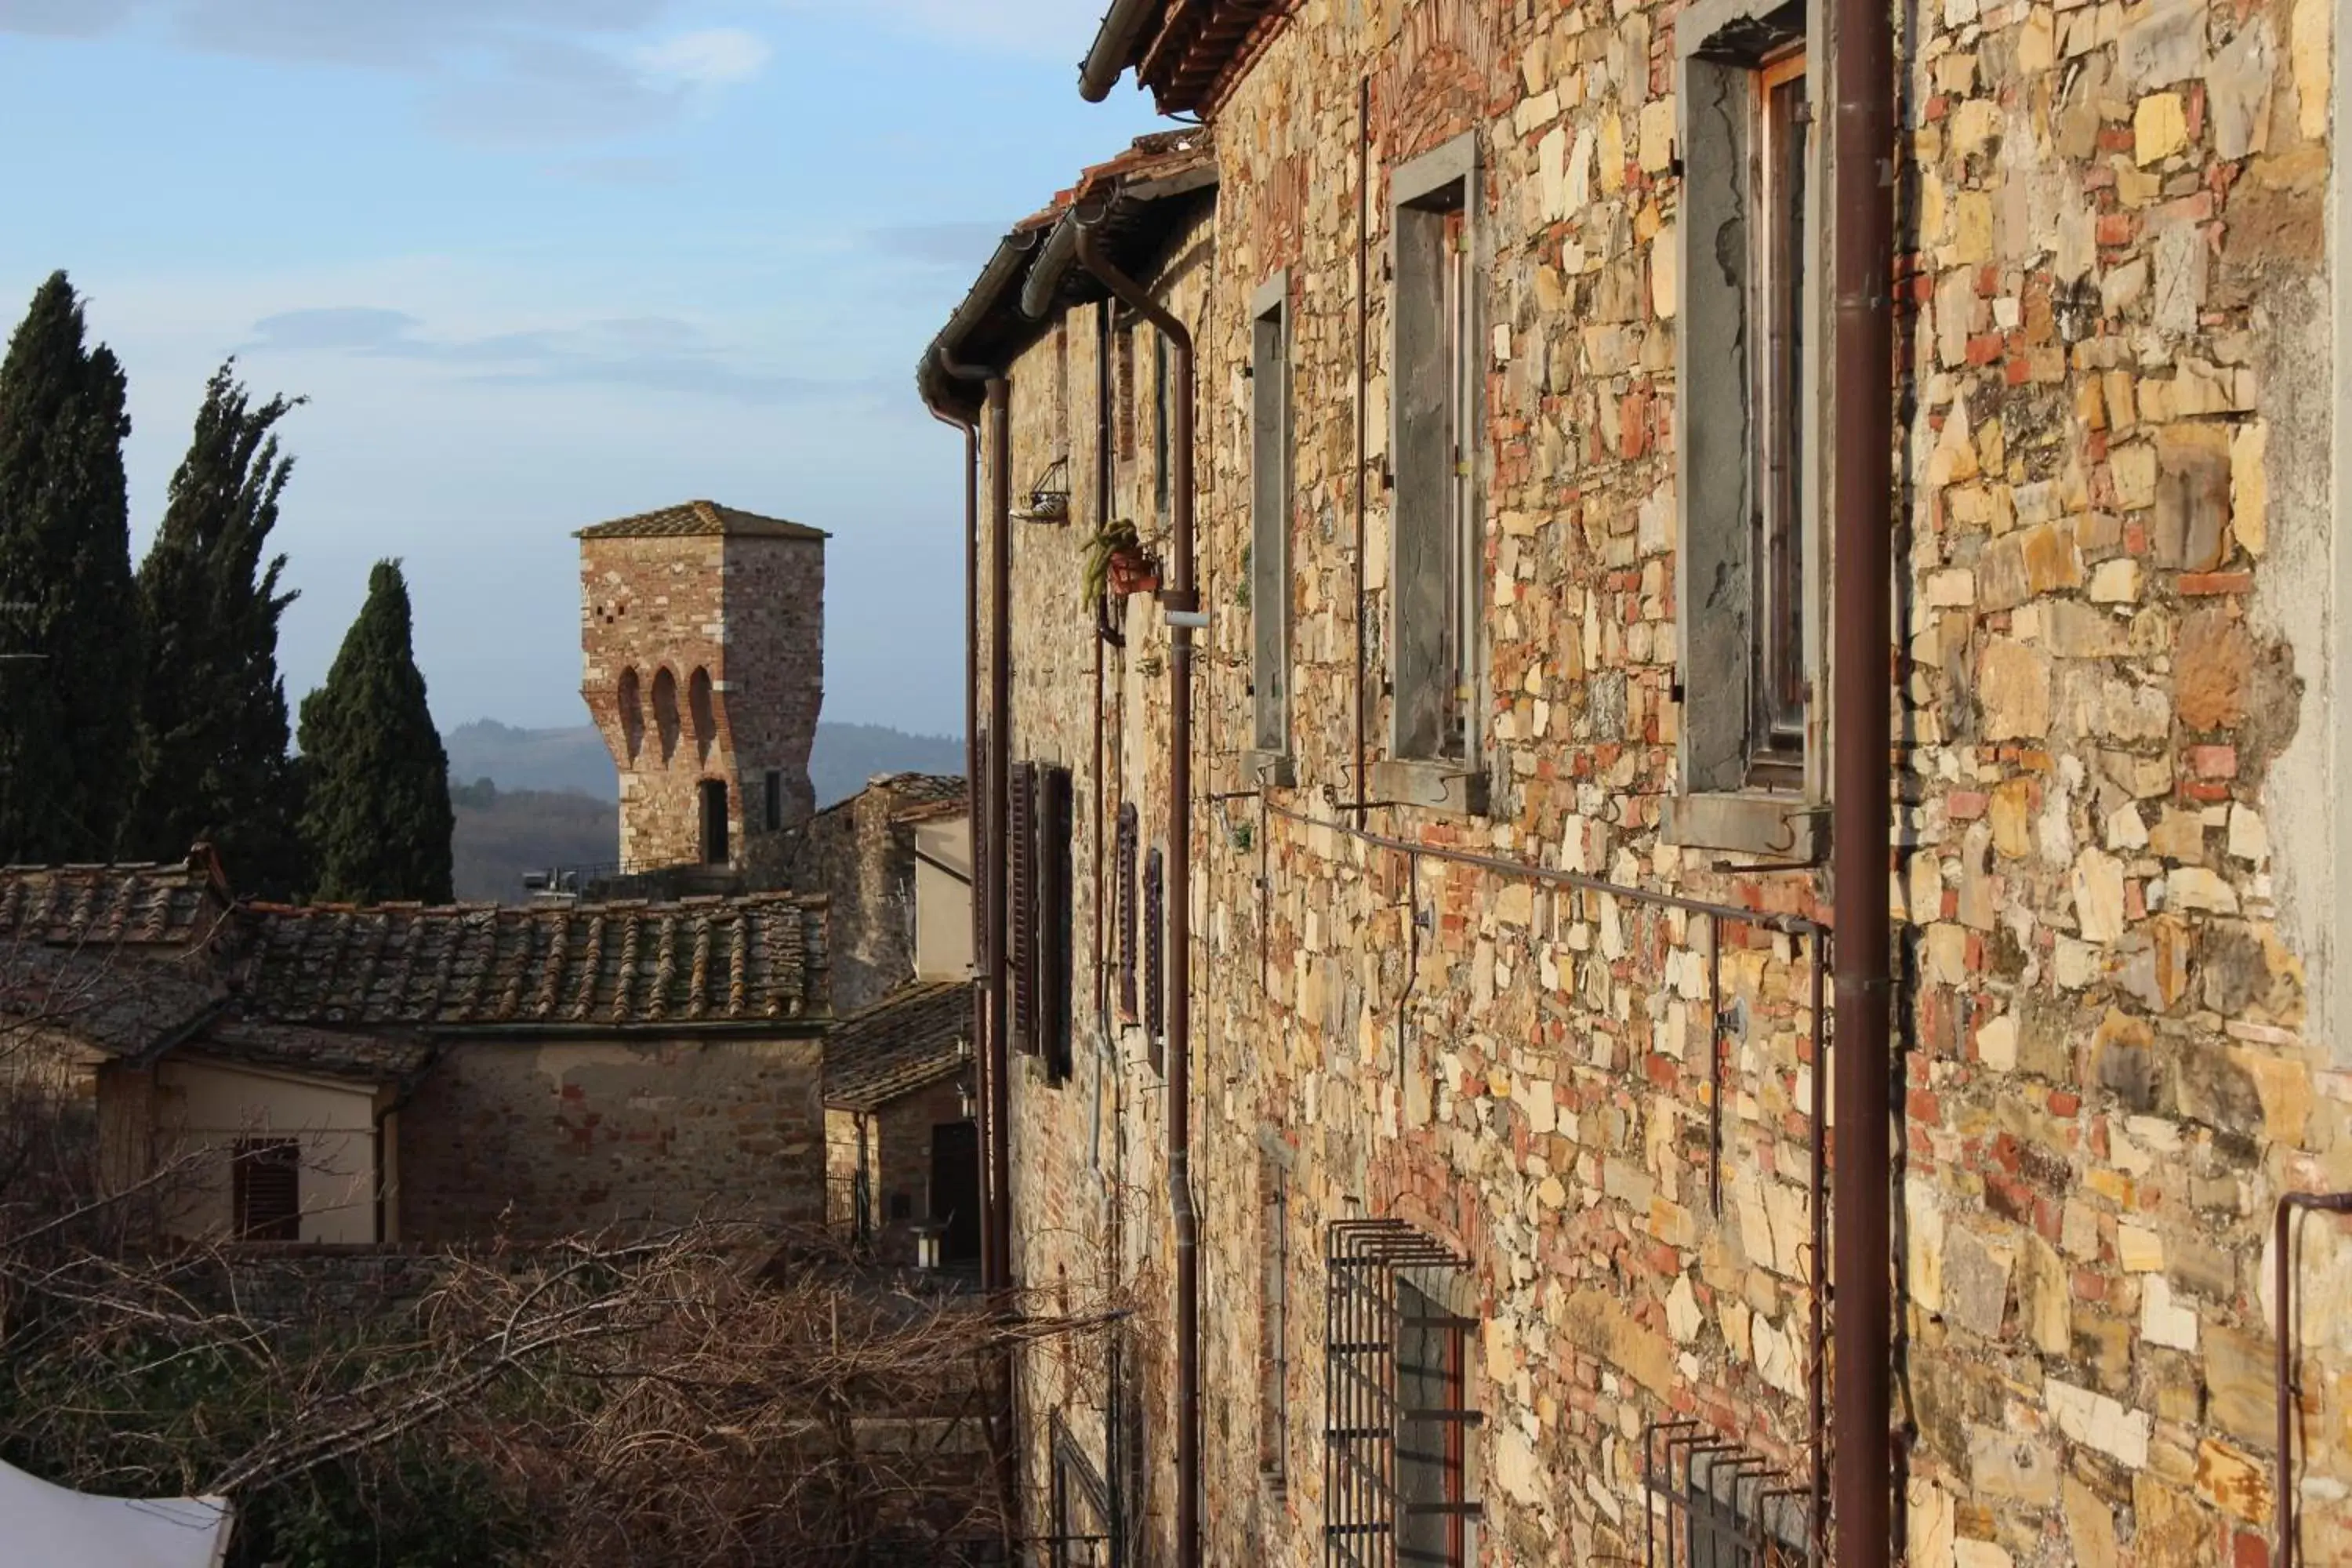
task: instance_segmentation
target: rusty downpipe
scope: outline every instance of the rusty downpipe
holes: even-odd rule
[[[1003,865],[1010,851],[1009,754],[1012,742],[1011,687],[1011,489],[1010,381],[1000,373],[986,380],[991,549],[989,744],[986,764],[991,853]],[[1009,985],[1004,963],[1009,952],[1007,877],[1000,873],[988,878],[985,921],[989,938],[989,1013],[987,1112],[992,1132],[986,1152],[990,1183],[997,1195],[983,1251],[992,1256],[992,1289],[1010,1289],[1010,1114],[1007,1052]]]
[[[2276,1302],[2274,1396],[2276,1404],[2276,1468],[2274,1479],[2275,1537],[2273,1557],[2273,1568],[2293,1568],[2297,1557],[2294,1501],[2293,1296],[2294,1272],[2291,1245],[2291,1219],[2295,1211],[2352,1215],[2352,1191],[2328,1194],[2288,1193],[2277,1199],[2274,1221],[2274,1295]]]
[[[931,407],[932,417],[961,431],[965,438],[963,483],[965,549],[964,640],[966,761],[968,833],[978,825],[984,803],[982,792],[978,688],[979,556],[979,423]],[[979,1069],[983,1121],[989,1087],[985,1045],[988,1035],[985,910],[978,884],[971,900],[973,973],[983,982],[972,987],[970,1029]],[[951,379],[984,382],[989,373],[982,368],[958,363],[942,350],[934,353],[934,363]],[[998,1202],[992,1177],[982,1162],[982,1215],[992,1216]],[[976,854],[971,858],[976,885],[986,875]],[[983,1244],[983,1267],[990,1262]]]
[[[1833,1431],[1832,1512],[1836,1568],[1886,1568],[1892,1546],[1890,1116],[1892,983],[1889,901],[1891,641],[1894,349],[1890,299],[1894,225],[1894,28],[1885,0],[1834,0],[1827,79],[1832,103],[1832,576],[1831,731],[1834,987],[1832,1237]]]
[[[1009,704],[1009,384],[989,367],[959,363],[941,347],[934,350],[935,365],[950,379],[984,384],[990,426],[993,561],[991,679],[991,742],[983,758],[979,737],[978,664],[980,587],[980,421],[951,416],[932,405],[932,416],[965,433],[967,780],[974,852],[974,966],[982,981],[974,990],[971,1024],[979,1077],[982,1140],[982,1282],[992,1300],[1010,1288],[1009,1090],[1003,1050],[1004,878],[991,872],[977,850],[982,810],[989,812],[988,843],[994,853],[1003,843],[1006,721]],[[1018,1458],[1014,1449],[1013,1355],[1008,1344],[993,1356],[1003,1404],[988,1424],[1008,1547],[1019,1533]],[[987,788],[982,788],[981,765],[988,769]]]
[[[1180,1568],[1193,1568],[1201,1562],[1199,1300],[1197,1221],[1190,1178],[1190,867],[1192,633],[1202,623],[1195,583],[1193,448],[1195,374],[1192,338],[1182,323],[1102,254],[1094,226],[1103,214],[1080,215],[1076,242],[1079,260],[1113,295],[1152,324],[1171,344],[1174,386],[1173,403],[1171,582],[1160,595],[1170,626],[1170,783],[1168,810],[1169,942],[1175,979],[1167,999],[1167,1152],[1174,1263],[1177,1367],[1176,1503],[1176,1562]]]

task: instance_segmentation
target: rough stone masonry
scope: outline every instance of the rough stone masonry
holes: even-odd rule
[[[1675,1],[1301,3],[1255,28],[1205,106],[1218,170],[1213,209],[1169,225],[1146,279],[1200,339],[1202,595],[1213,617],[1196,687],[1195,951],[1171,963],[1195,997],[1194,1159],[1202,1240],[1207,1560],[1310,1563],[1323,1555],[1327,1227],[1364,1215],[1402,1217],[1469,1259],[1461,1304],[1481,1321],[1466,1381],[1480,1562],[1641,1561],[1644,1425],[1693,1418],[1801,1478],[1810,1465],[1811,942],[1606,894],[1561,891],[1352,839],[1357,715],[1381,761],[1391,617],[1390,170],[1471,132],[1480,417],[1470,460],[1480,506],[1485,815],[1377,804],[1362,825],[1380,833],[1834,924],[1821,871],[1665,833],[1686,701],[1678,667],[1683,278]],[[1900,921],[1896,1404],[1908,1563],[1948,1568],[2264,1563],[2272,1528],[2272,1204],[2282,1191],[2352,1186],[2352,1049],[2326,1019],[2344,780],[2333,775],[2334,327],[2342,264],[2329,244],[2336,16],[2329,0],[1930,0],[1904,13],[1898,319],[1897,836],[1889,879]],[[1013,754],[1071,766],[1079,801],[1076,1018],[1107,1022],[1066,1083],[1022,1075],[1014,1104],[1016,1271],[1024,1284],[1132,1295],[1141,1527],[1156,1561],[1172,1521],[1162,1085],[1150,1043],[1123,1011],[1112,823],[1133,803],[1149,847],[1166,819],[1166,630],[1149,597],[1126,600],[1111,647],[1078,597],[1083,528],[1013,522]],[[1014,488],[1067,455],[1073,518],[1094,517],[1097,429],[1111,441],[1112,505],[1163,544],[1151,333],[1083,300],[1033,332],[1012,363]],[[1248,776],[1251,302],[1286,279],[1291,391],[1288,786]],[[2352,1555],[2352,1242],[2324,1220],[2298,1232],[2302,1560]],[[1044,1508],[1050,1412],[1101,1453],[1115,1413],[1104,1367],[1055,1363],[1024,1373],[1029,1481]],[[1096,399],[1098,341],[1111,353],[1109,410]]]

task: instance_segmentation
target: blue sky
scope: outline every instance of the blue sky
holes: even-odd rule
[[[575,527],[699,495],[829,529],[826,717],[946,732],[961,728],[961,444],[913,396],[912,366],[1006,226],[1154,122],[1131,87],[1097,107],[1077,99],[1074,75],[1105,0],[0,0],[0,117],[11,125],[10,220],[0,226],[0,309],[12,321],[47,272],[65,267],[131,375],[133,552],[143,552],[210,369],[232,352],[255,392],[309,395],[281,428],[297,464],[278,536],[301,598],[288,611],[280,658],[294,698],[320,679],[377,557],[404,558],[417,606],[419,657],[444,726],[483,716],[531,726],[580,722]]]

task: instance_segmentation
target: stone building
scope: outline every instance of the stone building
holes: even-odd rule
[[[16,869],[0,872],[0,1085],[29,1060],[56,1065],[93,1100],[109,1182],[168,1184],[157,1219],[164,1233],[197,1237],[352,1244],[543,1240],[605,1228],[713,1217],[811,1226],[824,1218],[824,1037],[828,1026],[824,901],[785,895],[567,907],[288,907],[233,900],[215,865]]]
[[[803,525],[698,500],[580,530],[584,698],[620,773],[619,867],[624,875],[684,864],[741,866],[754,843],[803,821],[814,806],[807,763],[823,694],[824,531]]]
[[[1198,1486],[1202,1561],[1656,1562],[1720,1522],[1801,1547],[1838,1447],[1824,1430],[1825,1078],[1838,1032],[1822,984],[1841,902],[1887,899],[1897,923],[1892,1357],[1899,1553],[1933,1568],[2264,1563],[2275,1542],[2276,1203],[2352,1185],[2352,970],[2335,950],[2352,836],[2343,478],[2352,444],[2352,212],[2333,127],[2347,46],[2328,0],[1946,0],[1902,14],[1896,294],[1893,839],[1883,889],[1828,881],[1830,599],[1841,554],[1826,507],[1829,163],[1820,0],[1114,5],[1088,64],[1096,88],[1132,68],[1160,108],[1203,122],[1136,145],[1012,230],[922,362],[924,399],[976,429],[983,496],[976,688],[1009,784],[976,833],[1008,912],[982,955],[1007,1059],[1010,1282],[1135,1309],[1118,1354],[1024,1363],[1017,1388],[1025,1530],[1124,1536],[1135,1562],[1175,1562],[1178,1488]],[[1088,537],[1126,518],[1166,567],[1182,449],[1181,365],[1144,314],[1111,301],[1077,251],[1077,217],[1195,342],[1199,592],[1186,885],[1169,886],[1171,605],[1083,590]],[[2323,1215],[2288,1227],[2300,1561],[2352,1556],[2352,1235]],[[1177,1475],[1176,1211],[1198,1224],[1200,1475]],[[1171,1002],[1191,1013],[1190,1207],[1166,1160]],[[992,714],[992,606],[1010,595],[1008,707]],[[1161,942],[1178,901],[1192,913],[1189,952]]]

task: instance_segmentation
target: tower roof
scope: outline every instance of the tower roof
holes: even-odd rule
[[[831,536],[824,531],[791,521],[758,515],[703,500],[694,500],[661,509],[599,523],[576,531],[576,538],[670,537],[702,535],[756,536],[821,541]]]

